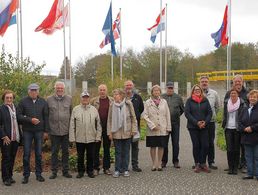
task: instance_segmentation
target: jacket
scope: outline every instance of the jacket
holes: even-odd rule
[[[244,107],[245,109],[246,105],[243,99],[241,97],[240,99],[240,106],[238,110],[237,109],[236,120],[236,128],[238,132],[239,129],[238,127],[240,115]],[[226,128],[227,123],[228,119],[228,114],[227,107],[228,101],[227,101],[225,102],[224,103],[223,116],[222,127],[225,128]]]
[[[100,103],[100,99],[99,101],[100,97],[98,96],[93,98],[92,98],[90,102],[90,104],[96,108],[98,111],[99,109]],[[113,101],[113,97],[109,96],[108,97],[110,106],[111,105]]]
[[[49,126],[50,128],[49,133],[52,135],[60,136],[67,135],[69,132],[69,125],[72,109],[72,100],[71,96],[65,95],[61,98],[59,99],[55,96],[57,95],[53,95],[49,97],[48,96],[47,100],[49,112]]]
[[[70,121],[69,136],[69,141],[71,142],[84,143],[90,143],[98,141],[101,141],[102,129],[100,124],[100,120],[98,112],[96,108],[91,105],[84,106],[80,104],[81,105],[78,105],[73,109]]]
[[[116,132],[112,132],[112,112],[113,102],[110,106],[108,116],[107,130],[107,134],[108,136],[112,134],[113,139],[128,139],[132,137],[132,133],[136,133],[137,131],[137,121],[136,119],[134,110],[133,105],[130,100],[126,100],[125,102],[126,110],[126,127],[127,131],[124,131],[124,129],[120,129]]]
[[[169,108],[166,100],[161,98],[161,100],[159,106],[157,107],[152,99],[153,98],[151,98],[147,100],[145,104],[145,108],[143,116],[147,123],[147,131],[146,136],[166,136],[171,130],[171,120]],[[154,128],[158,128],[158,130],[157,131],[153,131]]]
[[[144,106],[143,101],[140,95],[136,93],[135,92],[131,98],[130,98],[133,105],[135,114],[137,120],[137,124],[139,128],[140,126],[141,115],[144,110]]]
[[[205,122],[207,126],[212,117],[212,110],[209,102],[207,98],[205,96],[203,99],[200,103],[195,102],[192,98],[193,97],[191,97],[187,99],[185,106],[185,115],[187,119],[187,127],[189,130],[194,129],[199,129],[198,124],[197,126],[198,121],[205,121]]]
[[[211,122],[215,122],[216,120],[216,116],[219,110],[220,103],[218,93],[214,90],[209,88],[207,91],[206,96],[209,101],[212,111],[213,115],[212,113],[212,117]]]
[[[249,117],[248,107],[245,107],[241,113],[240,115],[239,124],[239,129],[241,133],[241,144],[254,145],[258,145],[258,104],[256,103],[257,104],[253,106],[250,116]],[[252,130],[252,132],[250,133],[244,132],[244,129],[249,126],[250,126]]]
[[[171,119],[171,123],[173,124],[181,122],[180,121],[180,117],[184,112],[184,104],[182,99],[178,94],[174,93],[171,95],[163,94],[162,97],[163,98],[167,101],[169,107]]]
[[[34,103],[32,99],[28,96],[24,98],[23,98],[18,105],[17,111],[18,113],[18,122],[22,124],[22,130],[25,131],[43,131],[47,132],[49,129],[48,107],[47,102],[42,98],[38,97]],[[40,122],[36,125],[32,124],[32,118],[38,118]]]
[[[250,104],[249,103],[249,101],[247,97],[248,91],[245,87],[242,87],[242,89],[239,94],[239,97],[243,99],[246,105]],[[224,103],[228,101],[227,100],[230,98],[230,94],[229,90],[226,94],[224,99]]]

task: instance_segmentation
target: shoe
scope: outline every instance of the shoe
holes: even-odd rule
[[[192,169],[195,169],[196,167],[196,165],[192,165]]]
[[[241,178],[244,180],[254,179],[253,178],[253,176],[245,176]]]
[[[90,178],[95,178],[95,177],[94,173],[89,173],[88,176]]]
[[[199,165],[196,165],[194,169],[195,174],[196,173],[200,173],[201,169],[200,169]]]
[[[52,173],[52,175],[48,178],[50,179],[54,179],[58,176],[57,175],[56,173]]]
[[[17,182],[12,178],[10,178],[10,180],[11,184],[13,184]]]
[[[142,172],[142,169],[138,167],[134,167],[132,170],[136,172]]]
[[[22,184],[27,184],[29,180],[29,178],[28,177],[24,177],[22,180]]]
[[[123,176],[125,177],[129,177],[130,176],[129,171],[125,171]]]
[[[231,174],[236,175],[238,174],[238,169],[236,168],[235,170],[234,168],[232,172],[234,172]]]
[[[103,174],[110,175],[112,174],[110,170],[108,169],[107,169],[103,171],[105,173]]]
[[[209,164],[209,168],[213,170],[217,170],[219,168],[213,164]]]
[[[202,166],[201,167],[201,171],[205,172],[206,173],[210,173],[212,171],[206,166],[208,165],[204,165]]]
[[[44,182],[45,181],[44,176],[43,178],[40,174],[40,176],[38,176],[37,175],[36,180],[40,182]]]
[[[161,171],[163,170],[162,167],[160,167],[156,170]]]
[[[228,169],[228,173],[226,174],[233,175],[233,170],[232,169]]]
[[[174,164],[174,168],[178,168],[177,169],[181,168],[178,162],[177,162],[175,163]]]
[[[114,179],[115,178],[118,178],[120,175],[119,171],[115,171],[113,174]]]
[[[154,166],[151,170],[152,171],[156,171],[157,170]]]
[[[7,180],[3,182],[5,186],[11,186],[11,182],[10,179],[7,179]]]
[[[224,169],[224,171],[229,171],[229,168],[225,168],[227,169]]]
[[[77,178],[82,178],[84,175],[84,173],[78,173],[76,177]]]
[[[67,172],[65,172],[64,174],[63,172],[63,177],[68,178],[72,178],[72,175]]]
[[[162,168],[166,168],[166,164],[164,163],[162,163],[161,166]]]
[[[247,173],[247,168],[245,167],[243,167],[241,171],[243,173]]]
[[[99,174],[99,170],[94,169],[93,174],[95,175],[93,176],[98,176]]]

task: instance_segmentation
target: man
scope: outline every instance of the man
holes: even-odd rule
[[[210,88],[209,87],[209,80],[208,76],[201,76],[200,79],[200,85],[204,92],[206,96],[209,101],[213,113],[212,118],[210,122],[207,126],[208,130],[208,139],[209,145],[208,156],[208,160],[209,168],[215,170],[217,169],[217,166],[215,166],[215,151],[214,142],[215,138],[216,122],[216,116],[219,110],[219,107],[220,105],[218,93],[214,90]]]
[[[93,178],[95,177],[93,172],[94,158],[94,154],[96,142],[101,142],[102,129],[100,124],[100,120],[99,115],[97,110],[94,106],[90,105],[90,94],[85,90],[81,95],[81,101],[80,105],[78,105],[73,109],[71,118],[70,122],[69,137],[69,141],[76,144],[78,158],[77,163],[78,175],[75,177],[79,178],[83,178],[85,171],[85,152],[86,150],[87,158],[87,171],[88,177]]]
[[[30,157],[32,145],[34,141],[35,152],[36,172],[35,171],[36,176],[36,180],[40,182],[44,182],[46,180],[42,176],[42,147],[43,137],[48,138],[46,133],[49,129],[48,124],[49,126],[48,115],[48,108],[47,103],[44,99],[39,97],[39,86],[34,83],[28,86],[28,96],[21,100],[18,106],[18,120],[22,125],[24,145],[23,164],[23,177],[22,184],[27,184],[29,179],[30,173]]]
[[[182,98],[177,94],[174,91],[174,86],[173,82],[168,82],[166,85],[166,93],[161,96],[167,101],[168,105],[169,106],[172,130],[170,134],[171,134],[172,147],[173,151],[173,157],[172,161],[175,168],[180,168],[178,155],[179,157],[179,145],[180,125],[180,116],[183,114],[184,110],[184,106]],[[165,168],[168,161],[168,147],[166,147],[165,149],[164,147],[164,152],[162,160],[162,167]],[[167,143],[169,142],[169,134],[168,136]]]
[[[141,115],[144,110],[144,105],[141,96],[134,91],[134,83],[130,80],[129,80],[125,82],[124,85],[125,90],[127,99],[131,101],[133,105],[137,121],[137,123],[139,134],[140,132],[140,125]],[[131,146],[132,150],[131,152],[132,170],[136,172],[140,172],[142,171],[139,167],[138,163],[139,145],[139,139],[132,139]]]
[[[243,76],[238,74],[233,77],[233,85],[232,87],[236,89],[238,91],[239,95],[239,97],[243,99],[247,106],[248,104],[249,106],[249,102],[247,97],[248,91],[243,85],[244,82],[243,77]],[[242,169],[242,172],[245,173],[246,173],[246,165],[245,154],[244,147],[241,143],[241,153],[239,169]],[[227,92],[224,99],[224,102],[228,101],[228,100],[230,96],[230,92]]]
[[[111,161],[110,154],[110,148],[111,142],[107,135],[107,126],[108,114],[109,108],[113,100],[113,98],[107,95],[108,93],[107,87],[105,84],[101,84],[98,88],[98,93],[100,95],[96,97],[91,100],[91,103],[98,111],[102,128],[103,149],[104,150],[103,163],[103,170],[104,174],[110,175],[112,174],[110,170],[110,159]],[[99,167],[99,153],[101,145],[101,142],[97,142],[96,144],[94,162],[94,174],[96,177],[99,173],[100,168]]]
[[[48,179],[54,179],[57,177],[58,167],[58,159],[59,149],[61,146],[62,152],[62,160],[63,176],[67,178],[72,178],[72,175],[68,173],[69,167],[68,161],[69,159],[69,153],[68,149],[69,143],[69,136],[68,138],[69,130],[69,124],[72,108],[72,100],[71,96],[65,95],[65,84],[62,82],[56,82],[54,87],[55,91],[55,94],[47,98],[47,100],[49,111],[49,127],[50,125],[49,133],[51,136],[51,154],[52,152],[51,161],[51,165],[52,175]]]

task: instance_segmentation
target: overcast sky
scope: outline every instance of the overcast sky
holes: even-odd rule
[[[210,34],[218,30],[221,25],[227,0],[163,0],[163,5],[168,4],[168,45],[172,45],[183,51],[187,49],[196,56],[215,50],[214,43],[210,36]],[[23,22],[23,46],[24,57],[28,56],[37,63],[42,63],[43,61],[47,63],[44,74],[58,74],[63,60],[63,35],[62,31],[57,31],[53,35],[48,36],[40,32],[34,32],[34,30],[42,21],[47,15],[52,5],[54,0],[22,0]],[[100,50],[99,45],[104,36],[101,30],[109,7],[110,0],[71,0],[72,47],[72,65],[79,61],[81,57],[103,53],[110,49],[109,45]],[[153,25],[160,9],[160,0],[113,0],[113,20],[121,7],[122,10],[123,49],[132,48],[136,51],[141,51],[144,47],[153,45],[150,39],[150,32],[146,29]],[[232,41],[245,43],[250,42],[258,42],[258,0],[232,0]],[[4,37],[0,39],[0,45],[4,44],[7,51],[15,55],[17,48],[16,28],[14,24],[7,31]],[[159,46],[159,38],[157,38],[156,45]],[[117,48],[119,45],[119,41],[117,41]]]

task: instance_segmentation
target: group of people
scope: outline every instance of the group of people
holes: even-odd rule
[[[216,128],[216,118],[220,105],[218,93],[209,87],[209,80],[208,76],[202,76],[199,84],[193,86],[190,97],[183,103],[183,98],[174,92],[173,82],[167,82],[166,87],[166,93],[162,94],[160,86],[154,85],[151,90],[151,97],[144,103],[141,97],[134,88],[134,84],[130,79],[124,83],[124,89],[116,89],[112,91],[113,96],[108,96],[108,90],[105,84],[98,85],[98,97],[91,97],[88,91],[82,92],[80,96],[80,104],[72,108],[72,97],[65,94],[65,83],[56,81],[54,88],[56,92],[45,100],[39,96],[39,86],[34,83],[28,86],[28,96],[22,99],[18,105],[14,105],[15,93],[10,90],[5,90],[2,96],[3,104],[0,108],[0,130],[2,161],[2,178],[4,185],[11,186],[15,181],[13,177],[13,168],[19,143],[23,142],[23,175],[22,184],[28,184],[30,174],[30,156],[32,147],[34,147],[35,155],[35,169],[36,179],[40,182],[46,181],[42,175],[42,142],[50,136],[51,143],[51,174],[49,179],[57,178],[59,159],[59,152],[61,147],[62,175],[67,178],[73,178],[69,171],[69,146],[72,142],[76,146],[77,154],[77,178],[82,178],[85,173],[91,178],[97,177],[100,170],[100,149],[103,145],[103,173],[117,178],[121,175],[126,177],[130,176],[129,169],[129,160],[131,155],[132,171],[141,172],[138,161],[141,115],[147,122],[146,146],[150,148],[150,154],[152,161],[152,171],[162,171],[168,163],[168,145],[170,135],[172,143],[172,162],[175,168],[180,168],[179,156],[180,117],[184,112],[187,119],[187,126],[191,138],[194,163],[193,170],[197,173],[202,171],[209,173],[211,169],[216,169],[214,143]],[[240,163],[242,167],[247,166],[247,175],[242,179],[258,178],[258,110],[257,106],[258,96],[258,90],[247,91],[243,86],[243,79],[241,75],[236,75],[233,80],[233,87],[226,95],[224,101],[223,127],[225,131],[227,149],[228,169],[228,174],[237,174]],[[110,169],[110,151],[112,141],[115,148],[115,167],[112,173]]]

